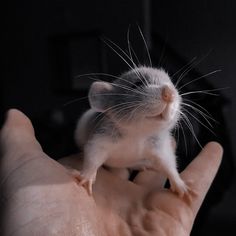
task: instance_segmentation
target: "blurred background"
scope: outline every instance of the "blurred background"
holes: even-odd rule
[[[95,74],[89,76],[84,74],[93,73],[104,73],[117,76],[130,68],[117,54],[129,61],[121,50],[127,51],[129,38],[135,63],[140,64],[150,65],[143,35],[151,57],[153,66],[162,67],[169,72],[174,82],[181,78],[179,85],[186,96],[198,110],[189,107],[187,114],[193,127],[198,140],[194,136],[185,124],[181,123],[185,136],[181,130],[174,132],[178,141],[178,151],[180,170],[184,168],[200,150],[202,145],[211,140],[215,140],[221,142],[225,150],[224,158],[219,172],[198,216],[191,235],[235,235],[236,211],[236,182],[234,173],[236,160],[236,132],[236,112],[235,108],[236,96],[235,66],[236,62],[236,2],[231,0],[227,1],[200,0],[196,1],[140,0],[116,0],[110,1],[106,0],[94,1],[66,0],[15,1],[8,1],[2,32],[1,54],[3,62],[0,91],[0,117],[2,123],[5,111],[10,108],[18,108],[30,117],[36,130],[36,134],[45,151],[55,159],[77,151],[73,138],[73,131],[78,117],[88,108],[87,93],[89,86],[94,79],[111,80],[110,76]],[[208,113],[209,112],[217,122],[213,121]]]

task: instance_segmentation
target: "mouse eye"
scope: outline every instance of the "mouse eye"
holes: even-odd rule
[[[143,87],[144,86],[144,82],[140,80],[138,81],[137,81],[133,83],[132,82],[131,88],[137,89],[139,87]]]

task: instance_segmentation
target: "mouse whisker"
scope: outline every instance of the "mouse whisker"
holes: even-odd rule
[[[182,72],[177,80],[176,84],[175,82],[175,86],[177,89],[180,82],[181,82],[183,78],[185,78],[186,75],[195,67],[197,63],[192,63],[192,65],[191,63],[189,67],[188,67]]]
[[[127,42],[128,46],[129,56],[133,64],[134,68],[138,67],[137,66],[134,61],[133,58],[132,51],[131,50],[130,35],[130,24],[127,31]],[[139,59],[138,62],[139,64]]]
[[[140,77],[139,78],[143,84],[144,86],[148,86],[149,84],[149,83],[143,74],[139,71],[136,72],[140,75]],[[141,77],[143,78],[143,80],[140,78]]]
[[[187,141],[183,126],[181,123],[182,122],[178,122],[179,125],[181,129],[183,135],[185,150],[185,154],[187,157],[188,152]]]
[[[95,72],[93,73],[87,73],[75,76],[73,77],[76,79],[81,77],[92,76],[105,76],[110,77],[116,79],[120,79],[120,77],[110,74],[106,73],[99,72]],[[101,79],[100,81],[102,81]]]
[[[125,102],[118,104],[115,105],[108,108],[102,112],[101,113],[101,114],[105,114],[111,111],[114,112],[119,109],[123,109],[125,107],[129,107],[127,106],[132,105],[138,103],[133,101],[131,102]]]
[[[134,103],[135,102],[123,102],[125,103],[118,104],[110,107],[104,111],[102,112],[98,112],[98,113],[94,119],[93,118],[92,122],[97,122],[94,128],[95,129],[100,125],[105,118],[106,117],[106,113],[110,113],[108,112],[112,111],[112,113],[116,113],[115,112],[120,110],[124,108],[125,107],[132,106],[130,105]]]
[[[135,85],[135,84],[131,82],[126,80],[127,79],[120,78],[120,80],[125,81],[132,85],[134,85],[138,88],[136,89],[134,89],[126,85],[121,84],[123,85],[113,82],[108,82],[112,85],[116,87],[121,88],[128,91],[133,92],[137,94],[146,95],[144,92],[144,90],[140,89],[141,88]],[[92,80],[97,81],[102,81],[91,77],[88,77]]]
[[[211,50],[209,50],[204,56],[197,61],[190,64],[190,65],[187,69],[182,72],[177,81],[175,85],[177,87],[180,82],[191,70],[197,66],[204,60],[208,57],[211,52]]]
[[[97,94],[93,95],[94,97],[105,96],[114,96],[112,95],[117,96],[132,97],[134,97],[139,98],[139,96],[137,94],[133,95],[135,94],[122,93],[124,94],[120,93],[103,93],[105,94],[100,93],[102,94]]]
[[[134,63],[133,54],[136,60],[136,61],[138,61],[134,64],[137,66],[137,64],[136,64],[137,63],[138,63],[138,68],[139,67],[143,64],[140,63],[140,61],[132,46],[130,42],[130,25],[127,32],[127,39],[128,49],[130,57]]]
[[[97,94],[93,96],[114,96],[112,95],[117,96],[132,97],[134,97],[138,98],[140,97],[136,94],[137,95],[125,93],[124,94],[120,93],[107,93],[105,94]],[[88,99],[88,96],[84,96],[84,97],[74,99],[67,102],[63,104],[63,106],[67,106],[73,103],[75,103],[83,100]]]
[[[84,96],[84,97],[74,99],[67,102],[63,104],[63,106],[67,106],[72,104],[73,103],[78,102],[82,100],[88,99],[88,96]]]
[[[131,50],[138,64],[138,67],[144,66],[143,65],[140,61],[135,51],[131,45],[130,46]]]
[[[138,107],[136,103],[135,105],[131,106],[128,107],[129,110],[131,108],[133,111],[129,114],[130,113],[126,113],[124,116],[124,110],[123,112],[122,109],[121,108],[120,112],[118,110],[118,113],[115,115],[118,116],[117,118],[116,116],[116,122],[114,123],[118,124],[119,127],[119,124],[123,124],[124,122],[129,123],[131,120],[131,122],[135,122],[135,112],[136,110],[139,106]],[[119,119],[119,113],[121,113],[122,111],[123,113],[123,115],[122,113],[120,118]],[[115,130],[115,127],[113,127],[113,130]]]
[[[134,62],[124,50],[112,41],[110,39],[106,39],[106,41],[104,38],[104,44],[105,42],[107,46],[112,50],[127,64],[129,68],[133,70],[137,77],[142,81],[141,76],[145,81],[147,83],[146,79],[136,70],[138,68],[136,64],[135,63],[135,67],[132,67],[130,64],[126,59],[126,58],[133,64]],[[123,53],[123,55],[120,54],[113,46],[114,46],[119,50],[120,50],[121,53]]]
[[[124,112],[128,109],[132,109],[138,106],[136,105],[138,104],[133,104],[132,106],[131,104],[129,105],[128,106],[126,105],[124,106],[119,108],[113,109],[112,113],[116,118],[115,117],[115,121],[116,119],[115,124],[118,124],[119,127],[119,124],[125,122],[123,121],[128,122],[129,122],[129,121],[131,117],[131,115],[128,116],[126,115],[130,113]],[[113,125],[112,134],[114,133],[116,128],[118,127],[114,126]]]
[[[116,112],[113,112],[113,113],[116,118],[116,122],[114,123],[118,124],[121,124],[125,122],[128,122],[130,119],[130,115],[132,114],[124,114],[127,109],[135,108],[136,106],[137,105],[132,105],[134,106],[125,107],[118,110],[117,108]]]
[[[208,110],[204,108],[204,107],[193,101],[189,99],[185,98],[184,97],[184,101],[190,102],[187,104],[192,103],[195,107],[199,107],[198,108],[203,110],[201,111],[203,111],[207,114],[209,115],[207,116],[211,116],[211,115],[208,111]]]
[[[186,126],[189,130],[198,144],[200,148],[203,148],[195,133],[193,126],[191,122],[187,116],[186,114],[181,111],[180,112],[182,119]]]
[[[111,82],[110,84],[114,85],[114,86],[126,89],[130,91],[144,95],[146,95],[145,91],[140,87],[136,85],[136,84],[129,81],[125,79],[123,79],[121,80],[127,82],[133,86],[135,86],[136,89],[129,87],[128,86],[119,84],[114,82],[114,83]]]
[[[124,81],[133,86],[134,84],[135,86],[135,84],[126,79],[125,79],[121,77],[115,76],[111,74],[103,73],[87,73],[85,74],[79,75],[74,77],[75,79],[87,76],[105,76],[113,78],[117,80]],[[99,79],[98,79],[90,77],[89,77],[90,79],[100,81],[104,81]],[[137,88],[139,87],[137,86],[136,86]]]
[[[185,65],[183,66],[173,74],[171,76],[173,79],[175,75],[176,75],[187,68],[189,68],[196,59],[198,57],[195,57],[191,59],[190,62],[189,62]]]
[[[211,128],[210,128],[201,121],[199,120],[201,119],[199,119],[194,115],[186,109],[182,108],[184,112],[186,112],[188,114],[200,124],[207,129],[213,134],[216,136],[216,135],[212,130]],[[211,123],[210,126],[212,127]]]
[[[205,94],[209,95],[218,96],[221,94],[212,93],[212,92],[225,90],[225,89],[229,89],[229,87],[225,87],[223,88],[212,89],[206,90],[198,90],[187,92],[180,94],[180,96],[184,96],[192,94]]]
[[[139,88],[138,86],[138,89],[132,89],[132,88],[125,85],[117,84],[119,83],[109,82],[110,84],[116,87],[118,87],[128,91],[133,92],[137,94],[139,94],[146,95],[146,94],[142,92]],[[90,79],[94,81],[100,81],[98,82],[102,81],[103,82],[102,80],[91,77],[87,77]],[[125,79],[121,79],[123,80],[127,81]],[[132,82],[131,84],[133,84]]]
[[[111,40],[107,38],[105,38],[104,43],[106,43],[106,45],[110,47],[116,54],[117,52],[117,55],[121,57],[122,60],[124,58],[121,54],[120,55],[116,49],[117,49],[122,53],[123,53],[123,55],[133,64],[133,68],[132,66],[131,68],[129,62],[128,64],[126,63],[130,68],[131,69],[137,68],[138,67],[134,62],[132,59],[132,54],[131,56],[126,53],[128,52],[126,52],[119,46],[114,42]],[[117,48],[115,49],[115,48],[111,46],[111,44]]]
[[[124,85],[122,85],[115,83],[109,83],[112,85],[116,87],[118,87],[131,92],[134,92],[135,94],[146,95],[145,91],[139,87],[136,88],[138,89],[134,89]]]
[[[143,41],[145,46],[149,61],[150,65],[149,63],[149,66],[152,67],[152,62],[149,50],[147,43],[141,29],[139,25],[138,24],[138,28]]]
[[[125,116],[129,115],[127,111],[127,109],[135,108],[137,108],[139,103],[138,102],[134,102],[132,103],[128,104],[130,105],[126,105],[122,107],[121,106],[118,110],[117,108],[114,110],[112,110],[112,113],[116,115],[114,116],[117,116],[121,114],[123,117],[127,117]],[[133,109],[132,113],[133,112],[134,112],[135,109]],[[124,114],[121,113],[124,112]]]
[[[220,72],[222,70],[215,70],[199,77],[197,77],[197,78],[190,81],[184,84],[180,87],[179,86],[178,90],[181,91],[181,89],[192,83],[193,83],[203,78],[205,78],[216,73]]]
[[[137,107],[131,112],[130,117],[128,120],[129,123],[129,120],[133,120],[132,121],[136,119],[136,112],[137,110],[140,111],[143,105],[141,102],[139,106],[138,104]]]
[[[211,127],[213,127],[210,121],[208,120],[211,120],[215,122],[215,123],[219,123],[211,116],[213,115],[209,114],[209,111],[207,114],[198,108],[190,104],[182,102],[182,105],[186,106],[190,108],[195,112],[201,115],[207,122]]]
[[[104,37],[103,42],[114,52],[127,64],[129,68],[133,70],[134,69],[138,66],[136,64],[135,67],[132,67],[128,61],[127,62],[127,58],[133,65],[134,63],[134,62],[124,50],[119,47],[119,46],[109,39],[105,39]],[[113,46],[114,46],[118,49],[124,54],[122,55],[113,47]],[[139,75],[137,74],[136,74],[137,76]]]

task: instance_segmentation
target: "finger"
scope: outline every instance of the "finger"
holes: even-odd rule
[[[126,168],[118,168],[106,167],[106,169],[114,175],[122,179],[127,180],[129,179],[130,173],[128,169]]]
[[[218,143],[214,142],[209,142],[203,149],[200,153],[189,165],[181,174],[181,176],[186,183],[188,184],[190,188],[195,194],[193,194],[191,203],[190,204],[192,208],[194,214],[196,215],[210,187],[211,183],[212,183],[220,165],[222,159],[223,151],[222,147]]]
[[[119,177],[113,174],[113,173],[102,167],[98,169],[96,181],[93,186],[93,196],[97,205],[102,209],[109,212],[114,212],[122,218],[125,218],[130,212],[130,203],[135,204],[135,203],[139,204],[146,194],[141,187],[131,181]]]
[[[0,132],[0,137],[1,159],[1,163],[0,167],[1,179],[0,185],[5,182],[9,175],[28,163],[31,163],[33,159],[37,156],[42,156],[42,150],[34,135],[34,130],[32,125],[29,119],[21,112],[14,109],[12,109],[7,112],[5,122]]]
[[[160,172],[156,172],[151,170],[147,170],[140,172],[135,178],[133,182],[137,184],[137,185],[144,186],[147,190],[148,191],[155,189],[159,189],[164,187],[166,181],[166,177],[161,174]]]
[[[15,152],[19,152],[21,150],[26,150],[28,151],[32,149],[36,149],[41,150],[41,147],[37,141],[34,134],[34,130],[31,122],[28,117],[26,117],[23,113],[18,110],[14,109],[10,109],[7,113],[6,115],[6,119],[1,131],[0,140],[1,146],[3,153],[9,151]]]

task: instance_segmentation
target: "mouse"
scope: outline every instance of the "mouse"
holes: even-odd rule
[[[178,172],[177,163],[177,159],[173,145],[173,140],[172,131],[176,126],[181,116],[181,105],[182,99],[179,93],[167,72],[162,68],[158,68],[142,66],[129,69],[111,82],[100,81],[96,81],[91,84],[88,94],[90,107],[78,120],[74,134],[77,145],[82,148],[84,153],[82,169],[78,171],[74,171],[73,175],[87,190],[90,195],[92,194],[92,187],[96,179],[97,171],[101,166],[105,166],[113,168],[128,168],[132,170],[153,170],[162,173],[169,181],[170,185],[170,189],[181,197],[188,193],[189,189],[187,185],[181,178]]]

